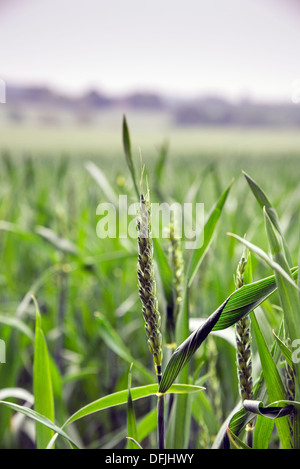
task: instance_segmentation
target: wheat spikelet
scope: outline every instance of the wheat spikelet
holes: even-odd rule
[[[251,323],[249,315],[247,315],[235,324],[237,351],[236,355],[237,361],[237,365],[240,396],[242,400],[253,400],[252,362],[251,339]],[[236,289],[241,288],[244,284],[244,275],[247,263],[246,251],[245,250],[238,264],[236,272],[235,283]],[[247,442],[250,447],[252,447],[252,438],[254,427],[254,421],[252,420],[246,425],[247,438]]]
[[[236,323],[235,331],[236,329],[237,357],[237,363],[240,395],[242,400],[249,399],[253,399],[252,367],[251,340],[251,323],[248,315]],[[244,252],[237,267],[235,281],[236,289],[241,288],[244,283],[244,274],[247,262],[245,253]]]
[[[139,211],[137,223],[138,233],[138,268],[137,272],[139,288],[139,294],[142,304],[142,310],[145,323],[145,327],[149,349],[153,357],[155,370],[159,380],[161,375],[162,355],[162,338],[160,330],[161,318],[158,309],[158,305],[156,295],[156,287],[153,269],[153,247],[151,235],[151,225],[150,221],[151,215],[151,209],[148,191],[147,199],[141,194]]]

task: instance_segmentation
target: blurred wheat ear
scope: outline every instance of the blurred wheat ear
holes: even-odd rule
[[[173,276],[173,288],[174,304],[172,308],[169,308],[169,313],[166,318],[166,335],[167,345],[173,352],[176,348],[176,341],[175,337],[176,323],[183,297],[184,277],[184,265],[182,247],[180,239],[176,238],[174,217],[173,215],[170,225],[169,232],[170,230],[169,236],[170,246],[169,248],[170,260]]]

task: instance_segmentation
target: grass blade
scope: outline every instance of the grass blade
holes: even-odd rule
[[[41,324],[41,318],[37,302],[33,296],[36,309],[36,323],[34,347],[33,383],[34,395],[34,408],[36,412],[42,415],[51,421],[54,421],[54,405],[50,366],[47,346]],[[45,449],[49,441],[53,436],[53,432],[49,427],[42,425],[37,420],[36,427],[36,443],[38,449]]]
[[[78,448],[77,444],[75,443],[73,439],[68,436],[61,428],[56,425],[50,420],[44,416],[33,410],[27,407],[21,406],[12,402],[0,401],[0,404],[5,406],[17,412],[19,412],[38,423],[39,425],[43,426],[50,431],[53,435],[55,431],[55,433],[60,435],[66,439],[76,448]],[[47,445],[49,442],[47,440]],[[44,449],[48,446],[46,445]]]
[[[274,275],[249,284],[248,284],[233,292],[220,317],[212,331],[216,331],[224,329],[232,325],[244,316],[244,315],[249,313],[258,306],[275,291],[277,288],[275,277]],[[296,277],[298,269],[293,267],[291,276]]]
[[[132,398],[131,393],[131,388],[132,368],[133,364],[131,364],[128,376],[128,390],[127,413],[127,435],[128,441],[127,445],[128,449],[136,449],[136,444],[133,442],[137,442],[138,440],[137,428],[135,415]]]
[[[278,271],[275,271],[275,275],[278,288],[278,292],[282,308],[284,312],[284,317],[291,343],[297,343],[300,336],[300,301],[298,292],[291,285],[295,286],[298,288],[291,278],[291,272],[280,242],[277,237],[269,216],[265,210],[264,210],[266,230],[272,255],[275,261],[279,264],[286,274],[288,278],[288,282],[285,276],[278,274]],[[294,418],[294,447],[298,449],[300,448],[300,414],[299,409],[297,409]],[[295,376],[295,396],[296,400],[300,401],[300,364],[297,359],[293,365],[293,369]]]
[[[90,403],[77,411],[66,421],[63,427],[93,413],[112,407],[128,403],[127,402],[128,396],[128,390],[124,390],[103,397]],[[131,395],[133,401],[155,395],[159,392],[158,384],[147,385],[139,387],[131,388]],[[199,386],[183,384],[175,384],[168,389],[168,393],[181,394],[197,392],[201,391],[205,388]]]
[[[242,171],[242,172],[246,179],[251,189],[261,208],[266,207],[266,208],[274,226],[275,226],[278,232],[281,233],[281,231],[278,216],[275,210],[272,206],[265,193],[257,183],[244,171]]]
[[[285,390],[279,373],[262,334],[254,313],[252,316],[252,324],[256,342],[261,363],[268,394],[270,400],[273,401],[285,400]],[[281,443],[284,449],[291,449],[291,439],[288,417],[284,417],[276,421],[276,425]]]
[[[133,363],[136,371],[140,378],[141,378],[148,383],[153,383],[154,379],[154,374],[149,371],[142,363],[134,359],[128,350],[128,349],[122,340],[121,335],[116,332],[107,320],[101,313],[97,312],[95,315],[97,322],[99,325],[99,333],[101,337],[108,347],[115,353],[124,360],[130,364]]]
[[[93,162],[89,162],[85,165],[87,170],[97,183],[104,193],[110,202],[116,207],[118,207],[118,197],[116,193],[107,179],[105,175],[98,166],[96,166]]]
[[[273,258],[280,267],[284,273],[283,275],[279,270],[275,269],[274,268],[276,281],[278,288],[278,292],[280,299],[281,305],[285,315],[285,320],[288,327],[289,335],[292,341],[297,340],[300,336],[300,302],[298,294],[295,288],[298,289],[297,285],[292,278],[291,272],[279,242],[278,238],[277,238],[270,219],[265,210],[265,219],[266,229],[272,254]],[[300,381],[300,374],[299,379]]]
[[[201,247],[196,245],[191,258],[188,273],[188,287],[190,287],[205,256],[210,246],[219,220],[225,203],[232,185],[233,181],[231,183],[222,194],[211,211],[205,224],[204,229],[204,234],[200,233],[198,239],[203,243]]]
[[[0,400],[3,400],[9,398],[17,398],[33,404],[34,400],[34,399],[33,395],[26,390],[22,388],[18,388],[16,387],[14,388],[5,388],[1,390],[0,391]]]
[[[233,445],[236,449],[253,449],[247,445],[240,440],[232,431],[228,426],[227,430],[227,434],[229,439]]]
[[[78,256],[77,247],[75,247],[77,246],[67,239],[59,236],[52,230],[49,228],[42,226],[37,226],[35,229],[36,233],[46,240],[57,249],[63,252]]]
[[[135,168],[132,156],[131,148],[130,135],[127,123],[126,118],[127,117],[123,116],[123,146],[126,159],[132,178],[134,186],[138,200],[140,200],[140,192],[139,192],[136,180],[136,175]]]
[[[245,285],[231,294],[219,308],[195,331],[177,348],[171,357],[164,372],[160,386],[160,392],[165,392],[168,388],[175,380],[181,370],[200,346],[210,332],[223,329],[232,325],[254,309],[272,293],[276,290],[275,276],[272,276],[254,283]],[[297,272],[295,268],[294,276]]]
[[[229,298],[206,320],[206,321],[183,342],[175,351],[172,355],[163,374],[160,385],[159,392],[165,393],[173,383],[181,370],[188,362],[199,347],[208,335],[218,320]]]
[[[29,327],[21,320],[15,317],[11,317],[6,315],[0,315],[0,324],[7,325],[16,329],[24,334],[32,341],[34,340],[34,335]]]
[[[269,257],[262,249],[246,240],[232,233],[227,233],[228,235],[233,237],[243,244],[263,260],[275,271],[284,277],[294,288],[298,290],[298,287],[287,272],[280,264]]]
[[[256,420],[253,441],[253,449],[268,449],[269,444],[274,428],[275,424],[274,420],[265,418],[259,415],[258,415]]]
[[[273,334],[275,338],[283,356],[287,362],[290,367],[293,368],[292,357],[292,353],[288,348],[282,341],[275,333],[273,330]]]
[[[134,438],[130,437],[126,437],[129,441],[130,445],[131,444],[130,448],[133,449],[143,449],[142,447]]]

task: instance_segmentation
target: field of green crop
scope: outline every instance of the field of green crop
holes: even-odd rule
[[[0,245],[1,267],[0,333],[2,360],[0,367],[0,448],[7,448],[132,448],[179,448],[204,449],[214,447],[299,448],[299,424],[300,376],[297,356],[300,310],[296,279],[299,251],[300,167],[300,135],[293,131],[280,131],[192,129],[165,131],[158,128],[148,135],[133,119],[130,124],[131,152],[127,133],[121,127],[108,129],[84,128],[2,127],[0,133],[1,148],[0,173]],[[163,352],[162,375],[157,381],[146,334],[137,274],[139,244],[136,239],[111,238],[99,239],[96,229],[99,218],[96,211],[99,202],[115,202],[120,194],[127,195],[130,202],[139,202],[134,186],[133,171],[140,191],[141,159],[144,166],[144,188],[148,181],[151,202],[202,202],[205,210],[204,245],[192,252],[166,238],[153,240],[153,264]],[[247,391],[244,406],[239,391],[243,384]],[[213,324],[207,320],[217,309],[220,314]],[[246,266],[244,271],[239,263],[244,251]],[[147,277],[147,264],[141,267],[144,281]],[[176,346],[169,341],[171,332]]]

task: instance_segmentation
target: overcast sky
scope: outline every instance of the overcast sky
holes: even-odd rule
[[[293,81],[300,78],[299,46],[300,42],[300,0],[94,0],[0,0],[0,78],[18,84],[48,84],[71,93],[83,91],[92,86],[109,93],[120,93],[139,89],[191,96],[207,93],[224,94],[229,97],[279,98],[290,99]]]

